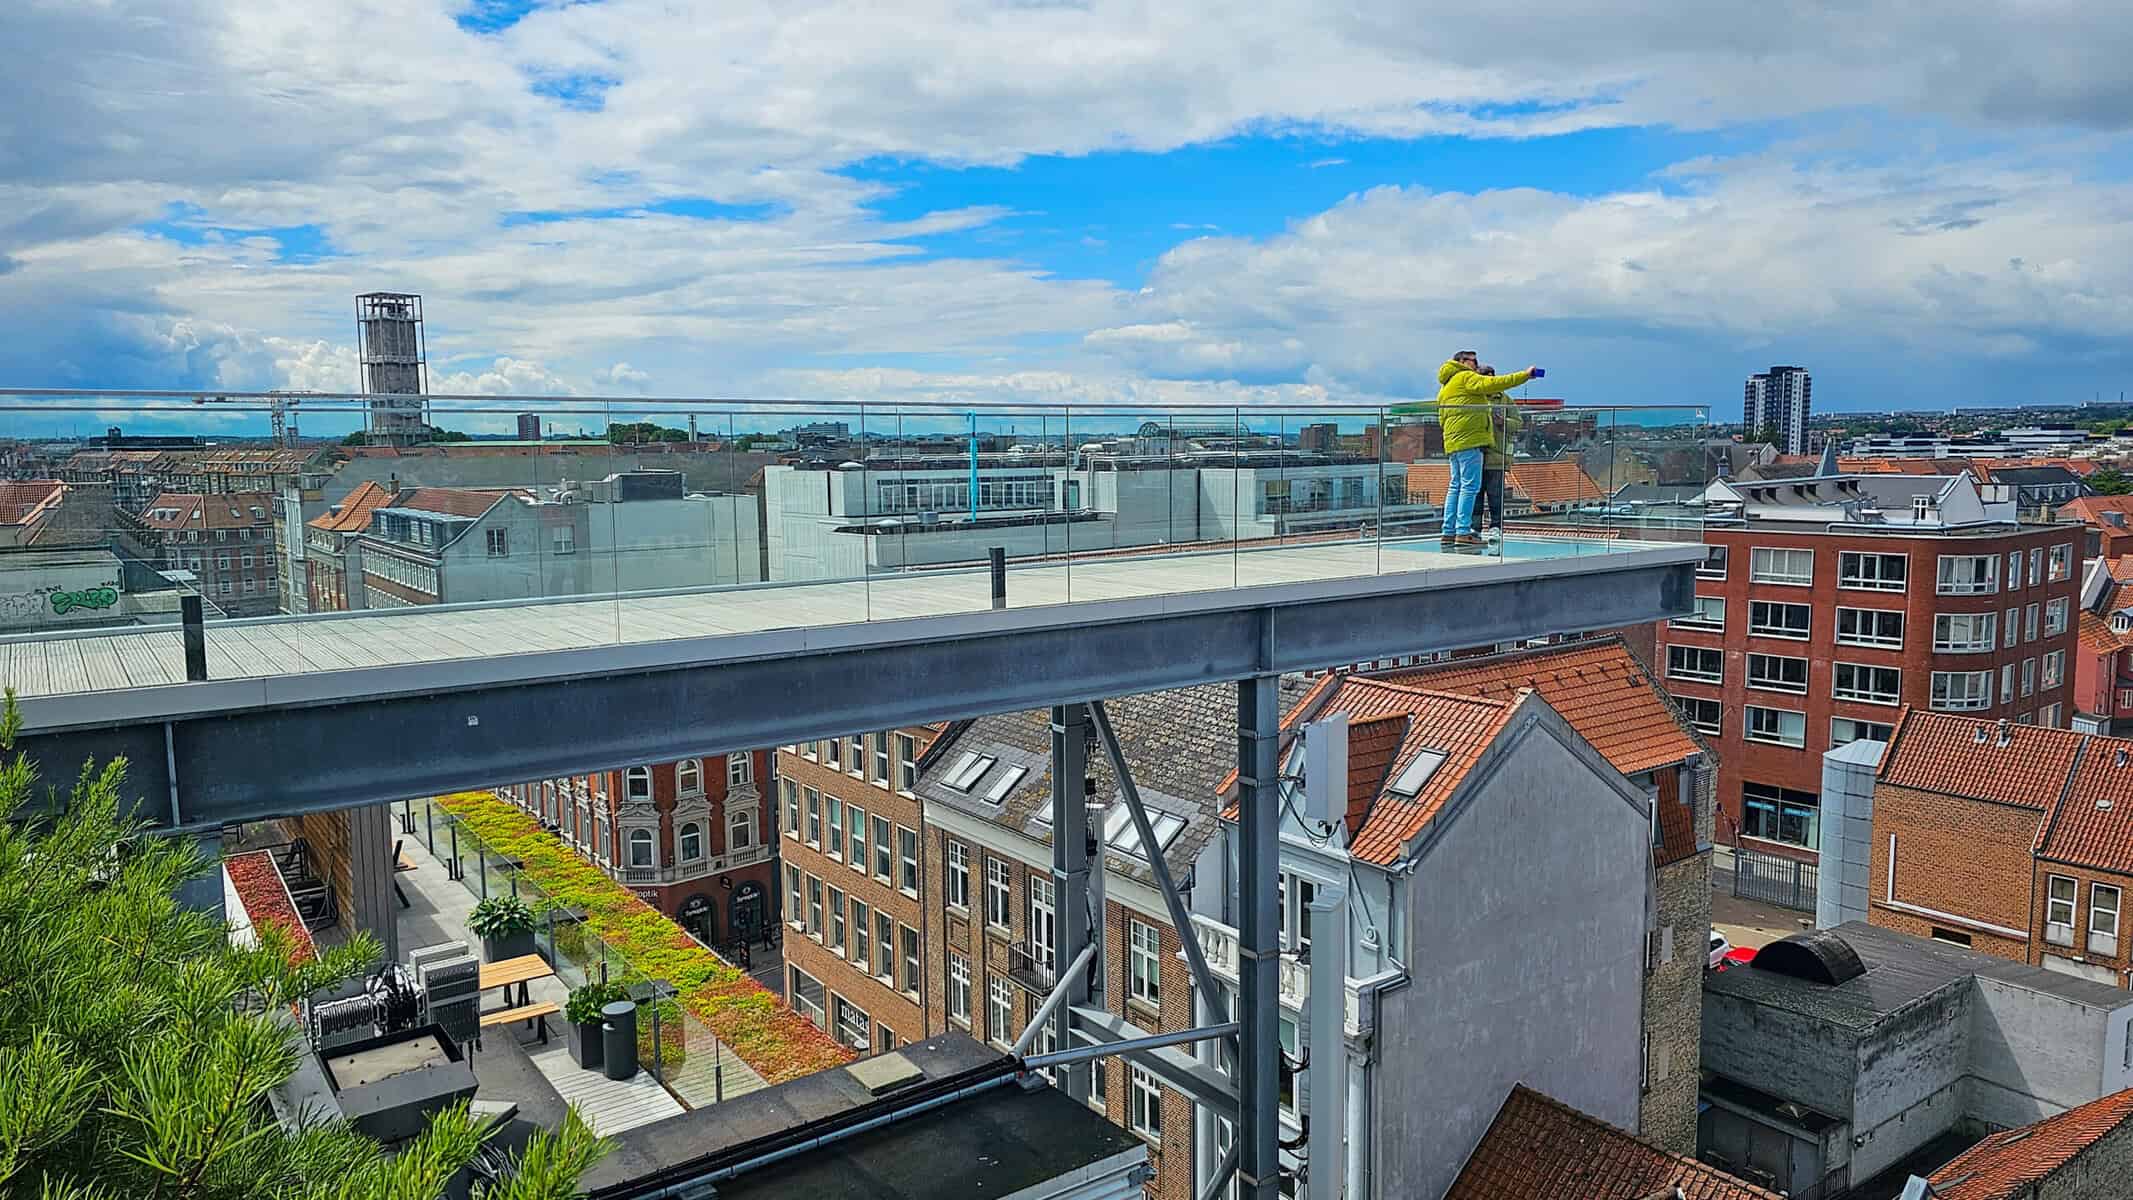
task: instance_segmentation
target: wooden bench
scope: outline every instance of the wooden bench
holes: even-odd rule
[[[543,1001],[500,1010],[483,1014],[479,1021],[480,1029],[486,1029],[521,1021],[537,1024],[541,1043],[545,1044],[550,1040],[545,1018],[551,1015],[560,1015],[561,1009],[556,1003]]]

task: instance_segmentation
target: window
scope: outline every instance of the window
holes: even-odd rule
[[[1933,672],[1931,682],[1930,705],[1933,709],[1944,711],[1966,711],[1990,708],[1992,692],[1992,671],[1968,672]]]
[[[915,997],[920,990],[921,970],[921,957],[918,931],[911,926],[900,926],[903,967],[902,991]]]
[[[2005,610],[2003,626],[2004,634],[2004,648],[2014,648],[2019,643],[2021,610],[2018,606]]]
[[[844,836],[843,805],[832,795],[827,805],[827,817],[828,839],[825,852],[831,857],[842,861],[844,856]]]
[[[994,756],[966,750],[941,778],[942,785],[957,792],[968,792],[998,760]]]
[[[1721,597],[1698,596],[1693,599],[1693,610],[1688,614],[1673,619],[1672,624],[1677,627],[1722,630],[1725,625],[1725,600]]]
[[[1129,964],[1130,972],[1129,995],[1150,1005],[1159,1005],[1161,944],[1159,931],[1156,927],[1137,920],[1129,920]]]
[[[847,770],[855,777],[864,777],[866,768],[866,739],[864,735],[852,735],[848,738],[847,755]]]
[[[2023,555],[2021,551],[2014,551],[2007,554],[2006,577],[2006,588],[2010,591],[2018,590],[2022,585],[2022,569]]]
[[[871,915],[869,906],[854,896],[849,899],[849,927],[850,931],[849,958],[864,973],[870,969],[870,921]]]
[[[1887,743],[1893,736],[1893,724],[1864,721],[1848,718],[1832,718],[1832,747],[1844,746],[1858,740],[1871,740]]]
[[[968,957],[952,950],[947,952],[947,1013],[950,1019],[967,1029],[970,1023],[970,967]]]
[[[802,875],[798,867],[788,866],[787,871],[788,886],[787,895],[786,919],[795,925],[804,925],[802,890]]]
[[[807,881],[808,905],[807,932],[819,941],[823,932],[824,918],[824,902],[823,887],[820,879],[810,876]]]
[[[650,868],[654,866],[654,836],[647,830],[639,829],[631,831],[628,838],[629,848],[629,866],[636,868]]]
[[[1727,574],[1729,547],[1722,545],[1707,545],[1705,559],[1698,567],[1696,573],[1700,578],[1724,579]]]
[[[786,826],[784,832],[788,837],[799,838],[802,828],[800,794],[797,786],[790,778],[781,781],[784,793],[786,809]]]
[[[1100,1114],[1108,1114],[1108,1096],[1106,1060],[1101,1058],[1090,1060],[1091,1076],[1091,1085],[1089,1103]],[[2133,1056],[2133,1049],[2129,1049],[2129,1056]],[[2133,1061],[2129,1061],[2129,1066],[2133,1066]]]
[[[871,782],[879,786],[888,787],[891,781],[890,736],[887,732],[877,732],[871,735],[872,761]]]
[[[2072,878],[2053,875],[2048,877],[2045,941],[2055,945],[2070,947],[2074,944],[2074,925],[2076,910],[2077,884]]]
[[[2090,895],[2088,950],[2091,954],[2107,958],[2116,958],[2118,954],[2121,893],[2119,887],[2091,883]]]
[[[1751,552],[1751,578],[1752,582],[1793,586],[1808,586],[1812,584],[1813,566],[1813,551],[1804,549],[1766,548],[1753,548]]]
[[[753,755],[748,753],[727,755],[726,764],[729,788],[752,784],[754,775],[753,768]]]
[[[820,760],[826,765],[834,769],[843,770],[842,760],[844,744],[842,738],[831,738],[824,740],[821,744],[822,751]]]
[[[841,890],[831,886],[828,890],[829,931],[827,946],[840,955],[844,953],[846,942],[846,919],[845,896]]]
[[[1991,594],[1997,591],[1997,570],[1999,562],[1997,555],[1981,555],[1963,556],[1943,555],[1938,557],[1938,593],[1946,595],[1971,594]]]
[[[241,568],[248,571],[253,569],[255,565],[255,559],[254,552],[248,549],[242,552],[240,556],[240,564]]]
[[[1028,942],[1032,962],[1048,979],[1055,965],[1056,937],[1056,882],[1052,879],[1033,873],[1029,877],[1029,906],[1027,913]]]
[[[947,902],[950,906],[965,910],[969,909],[970,893],[969,856],[967,845],[951,839],[946,842],[945,856],[947,867]]]
[[[1932,926],[1930,932],[1931,940],[1940,941],[1955,945],[1969,947],[1974,943],[1971,934],[1938,926]]]
[[[486,546],[488,557],[504,557],[508,555],[508,529],[498,528],[486,531]]]
[[[1839,607],[1837,611],[1837,640],[1839,644],[1886,648],[1902,648],[1905,613],[1899,610],[1877,610]]]
[[[2032,587],[2044,583],[2043,556],[2043,547],[2036,547],[2029,550],[2029,578]]]
[[[1908,557],[1903,554],[1856,552],[1845,551],[1839,553],[1839,587],[1858,590],[1903,592],[1907,589]]]
[[[677,790],[684,795],[695,795],[701,793],[701,775],[700,766],[697,759],[683,759],[677,765]]]
[[[2069,600],[2064,597],[2047,602],[2044,611],[2044,633],[2047,637],[2062,635],[2068,627]]]
[[[905,894],[916,897],[919,889],[918,840],[916,832],[907,828],[897,827],[899,866],[899,887]]]
[[[1743,832],[1749,836],[1810,849],[1818,849],[1819,797],[1813,794],[1756,783],[1744,783],[1742,788],[1743,802]]]
[[[1808,687],[1808,659],[1751,653],[1747,657],[1747,685],[1751,688],[1804,694]]]
[[[894,939],[895,923],[888,914],[876,911],[875,916],[875,975],[886,984],[894,987],[895,961]]]
[[[2058,687],[2063,682],[2065,653],[2062,649],[2047,652],[2043,657],[2041,686],[2047,689]]]
[[[806,800],[806,841],[810,846],[821,847],[822,821],[821,810],[822,796],[818,789],[808,787],[804,789]]]
[[[701,827],[694,822],[681,825],[679,832],[679,846],[681,859],[686,862],[692,862],[702,858],[702,840]]]
[[[2054,728],[2060,727],[2061,704],[2055,703],[2044,707],[2039,710],[2039,719],[2041,724],[2047,727]]]
[[[1009,982],[1003,977],[993,976],[988,978],[988,1015],[987,1034],[990,1039],[1003,1047],[1012,1045],[1016,1032],[1012,1027],[1012,995]]]
[[[1723,651],[1718,649],[1676,645],[1669,645],[1668,650],[1668,677],[1715,684],[1723,681]]]
[[[754,842],[754,813],[746,811],[737,811],[730,814],[727,847],[730,852],[752,848]]]
[[[986,861],[986,881],[987,893],[986,918],[988,925],[1006,929],[1010,923],[1010,915],[1012,891],[1011,884],[1011,870],[1008,863],[1000,859],[988,857]]]
[[[2071,543],[2063,543],[2049,548],[2049,559],[2048,576],[2050,580],[2056,582],[2066,580],[2070,575],[2070,566],[2073,548]]]
[[[867,813],[857,805],[846,805],[849,848],[849,865],[863,873],[867,870]]]
[[[1673,700],[1694,729],[1711,737],[1722,736],[1722,718],[1724,709],[1723,702],[1692,697],[1674,696]]]
[[[874,847],[873,875],[884,883],[891,883],[893,871],[891,837],[891,823],[886,817],[876,816],[871,819],[871,831]]]
[[[2034,694],[2035,689],[2037,660],[2033,657],[2024,660],[2021,666],[2021,696],[2026,698]]]
[[[790,969],[790,994],[793,1007],[820,1028],[827,1028],[824,1006],[826,991],[821,983],[795,965]]]
[[[1750,607],[1750,634],[1804,640],[1809,637],[1812,610],[1809,605],[1801,604],[1752,601]]]
[[[1840,662],[1835,664],[1833,694],[1836,699],[1893,705],[1900,702],[1900,670],[1893,668]]]
[[[1970,614],[1939,614],[1934,619],[1934,648],[1936,652],[1963,653],[1989,652],[1994,649],[1996,640],[1996,615],[1990,612]]]
[[[840,996],[835,998],[835,1029],[838,1040],[858,1051],[867,1051],[871,1045],[871,1022],[867,1013]]]
[[[902,793],[910,794],[915,786],[917,773],[915,738],[908,734],[897,734],[895,738],[896,758],[896,789]]]
[[[575,553],[575,532],[572,526],[559,526],[552,529],[552,554],[560,556],[570,555]]]
[[[1746,705],[1744,709],[1744,737],[1748,740],[1795,747],[1804,746],[1805,724],[1805,713]]]
[[[1131,1067],[1129,1071],[1128,1119],[1129,1127],[1133,1132],[1147,1139],[1153,1144],[1160,1144],[1161,1102],[1160,1090],[1153,1076],[1138,1067]]]
[[[652,793],[651,777],[648,767],[631,767],[625,773],[625,794],[628,800],[635,801],[650,800]]]

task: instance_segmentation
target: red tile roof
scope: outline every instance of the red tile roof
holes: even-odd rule
[[[2029,1188],[2053,1175],[2098,1141],[2118,1130],[2121,1137],[2133,1137],[2133,1130],[2124,1128],[2133,1117],[2133,1088],[2097,1100],[2026,1126],[1992,1135],[1928,1177],[1935,1200],[2007,1200],[2031,1194]]]
[[[1390,713],[1350,723],[1349,731],[1349,768],[1345,823],[1352,842],[1367,820],[1377,794],[1388,778],[1405,739],[1410,720],[1406,714]]]
[[[2106,561],[2106,569],[2114,581],[2122,583],[2133,579],[2133,555],[2121,555]]]
[[[2133,634],[2120,634],[2111,630],[2108,616],[2085,610],[2080,613],[2077,625],[2077,639],[2085,650],[2099,654],[2108,653],[2127,646],[2133,646]]]
[[[1439,812],[1483,752],[1508,721],[1523,693],[1511,702],[1444,694],[1356,676],[1343,677],[1314,718],[1343,712],[1354,722],[1390,715],[1407,716],[1402,740],[1350,845],[1351,857],[1383,866],[1392,863]],[[1390,790],[1399,773],[1425,752],[1443,753],[1444,759],[1413,797],[1403,796]]]
[[[1506,482],[1509,490],[1536,505],[1558,505],[1604,497],[1610,492],[1582,470],[1578,462],[1565,458],[1543,461],[1514,461],[1507,471]],[[1441,500],[1448,488],[1449,464],[1441,461],[1410,464],[1407,468],[1406,485],[1410,496],[1425,496],[1433,502]]]
[[[2069,730],[1963,717],[1913,708],[1901,715],[1888,749],[1883,754],[1877,778],[1884,783],[2045,811],[2064,790],[2086,736]],[[2003,733],[2009,744],[1998,744]]]
[[[2038,857],[2094,869],[2133,875],[2133,740],[2093,736],[2086,745],[2063,799],[2047,822],[2037,848]]]
[[[148,528],[167,531],[212,529],[271,528],[276,498],[269,493],[224,493],[210,494],[166,492],[158,495],[141,514],[140,520]],[[158,516],[167,510],[172,515]]]
[[[432,487],[418,487],[403,490],[389,500],[387,507],[411,509],[469,518],[479,518],[506,496],[513,495],[530,498],[530,494],[522,489],[475,489]]]
[[[63,498],[66,484],[56,480],[33,480],[0,483],[0,525],[15,525],[22,524],[47,506]]]
[[[369,528],[372,510],[391,502],[393,495],[387,488],[373,481],[365,481],[347,496],[335,507],[339,510],[326,513],[308,522],[309,527],[331,532],[358,532]]]
[[[2102,513],[2112,513],[2133,516],[2133,495],[2085,497],[2071,502],[2057,509],[2057,518],[2062,521],[2078,521],[2091,526],[2101,528],[2104,524]]]
[[[1522,1085],[1515,1087],[1448,1192],[1444,1200],[1647,1200],[1678,1195],[1688,1200],[1780,1200],[1779,1195],[1736,1178],[1694,1159],[1660,1150],[1632,1135]]]

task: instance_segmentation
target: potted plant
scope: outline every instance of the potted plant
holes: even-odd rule
[[[583,1069],[594,1070],[602,1068],[604,1061],[602,1034],[602,1010],[605,1005],[623,997],[623,989],[618,985],[591,979],[570,993],[565,1006],[565,1021],[569,1031],[566,1039],[572,1057]]]
[[[479,901],[468,919],[468,928],[482,939],[484,954],[488,961],[495,962],[536,953],[535,931],[536,917],[530,906],[515,896],[497,895]]]

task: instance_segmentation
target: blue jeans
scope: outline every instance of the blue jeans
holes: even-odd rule
[[[1450,477],[1443,503],[1442,536],[1446,538],[1473,534],[1473,510],[1481,479],[1483,451],[1478,447],[1449,454]]]

